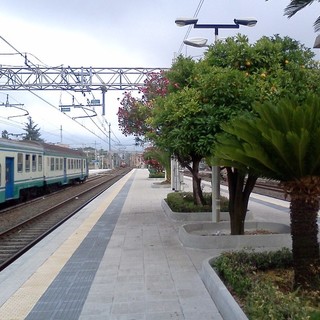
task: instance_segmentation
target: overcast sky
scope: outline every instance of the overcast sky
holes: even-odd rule
[[[259,21],[254,28],[242,27],[237,30],[219,29],[219,37],[223,38],[238,33],[246,34],[252,44],[263,36],[271,36],[275,34],[293,37],[312,49],[316,35],[313,24],[320,13],[320,5],[316,3],[303,10],[291,19],[284,17],[283,13],[290,0],[250,0],[135,0],[54,0],[50,1],[38,0],[23,1],[19,0],[0,0],[1,7],[0,20],[0,64],[20,66],[24,64],[24,60],[19,55],[4,55],[15,52],[3,39],[20,52],[27,52],[30,60],[36,64],[45,64],[50,66],[69,65],[73,67],[158,67],[169,68],[175,55],[179,53],[195,57],[201,56],[205,50],[180,45],[189,29],[177,27],[174,22],[177,17],[193,17],[198,7],[198,23],[233,23],[233,18],[254,17]],[[123,148],[119,145],[119,141],[124,144],[127,150],[132,149],[133,137],[125,140],[118,129],[116,113],[123,93],[119,91],[107,92],[106,97],[106,113],[104,117],[100,115],[93,119],[81,120],[82,127],[57,110],[60,100],[65,104],[71,104],[72,95],[58,92],[34,92],[45,100],[45,101],[28,92],[16,91],[0,92],[0,103],[4,103],[9,93],[9,103],[21,103],[41,129],[42,136],[49,142],[60,142],[62,132],[62,142],[75,146],[84,144],[108,149],[108,138],[97,127],[103,124],[108,132],[108,123],[111,123],[112,135],[112,149]],[[13,133],[21,133],[28,117],[15,117],[8,120],[8,116],[23,114],[17,109],[0,106],[0,130],[7,130]],[[188,38],[199,37],[208,38],[211,43],[214,37],[214,30],[202,29],[191,29]],[[93,98],[76,93],[75,97],[79,102],[85,104],[86,98]],[[96,99],[101,99],[101,95],[98,91],[94,93]],[[318,60],[320,51],[314,51]],[[95,135],[85,130],[84,127],[89,128]]]

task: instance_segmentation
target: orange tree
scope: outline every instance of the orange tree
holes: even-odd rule
[[[297,101],[302,102],[310,92],[319,92],[319,70],[316,63],[312,59],[313,53],[298,42],[288,37],[282,38],[278,36],[270,37],[263,37],[254,44],[249,44],[248,39],[242,36],[227,39],[226,43],[218,43],[209,49],[204,60],[206,67],[201,77],[201,85],[205,99],[212,105],[213,113],[221,117],[215,133],[219,133],[222,123],[226,123],[246,110],[253,115],[252,104],[257,101],[262,102],[267,101],[276,102],[280,99],[289,95],[294,96]],[[244,224],[250,195],[256,182],[257,176],[254,172],[226,165],[229,191],[229,208],[231,227],[231,234],[244,234]],[[225,73],[228,77],[223,81],[215,75],[217,68],[221,69],[221,74]],[[235,75],[245,83],[243,90],[239,91]]]

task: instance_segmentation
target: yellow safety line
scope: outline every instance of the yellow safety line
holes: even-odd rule
[[[124,185],[132,175],[133,171],[128,174],[115,185],[113,192],[107,195],[106,198],[98,208],[94,210],[71,236],[46,260],[24,284],[0,307],[0,319],[15,320],[25,319],[40,298],[81,243],[102,215],[105,210],[116,196]]]

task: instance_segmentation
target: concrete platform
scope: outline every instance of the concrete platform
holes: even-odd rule
[[[136,169],[128,174],[67,222],[30,250],[9,267],[0,273],[0,319],[12,320],[17,319],[42,319],[121,320],[154,320],[183,319],[190,320],[231,319],[227,310],[236,305],[232,297],[223,295],[223,304],[219,303],[219,298],[213,295],[211,289],[221,285],[212,274],[213,270],[203,265],[221,253],[224,249],[201,249],[184,247],[179,239],[179,228],[186,222],[173,220],[165,214],[160,203],[172,189],[154,187],[154,181],[148,178],[148,169]],[[253,220],[289,223],[288,203],[275,201],[252,194],[248,209],[253,213]],[[191,181],[186,180],[184,187],[186,191],[191,190]],[[225,292],[224,288],[216,292]]]
[[[0,319],[81,319],[85,320],[96,319],[191,319],[222,319],[221,315],[202,281],[197,268],[187,249],[182,246],[178,238],[179,225],[167,218],[161,208],[161,200],[171,190],[152,187],[153,182],[148,179],[148,171],[142,169],[132,171],[78,214],[23,256],[0,274]],[[200,262],[194,257],[201,266],[202,256]]]

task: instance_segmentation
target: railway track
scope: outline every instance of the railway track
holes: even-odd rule
[[[279,186],[278,186],[276,182],[273,182],[262,179],[258,179],[253,190],[254,193],[258,193],[259,194],[268,196],[283,200],[289,200],[289,197],[285,198],[285,195],[283,189]],[[200,172],[200,176],[202,180],[209,181],[211,182],[211,173],[209,172]],[[185,171],[184,175],[188,176],[191,176],[190,172]],[[221,180],[221,184],[227,184],[225,181]]]
[[[70,188],[74,191],[62,198],[59,193],[59,199],[50,197],[47,204],[41,203],[40,207],[36,208],[41,201],[35,202],[31,205],[36,213],[31,217],[25,218],[21,221],[15,224],[11,224],[7,229],[0,232],[0,271],[4,269],[19,257],[42,239],[67,220],[75,214],[82,208],[130,171],[131,170],[126,168],[112,174],[102,176],[100,179],[93,179],[82,185],[81,188]],[[17,209],[23,215],[22,206]],[[9,213],[14,217],[17,215],[12,215],[12,211]]]

